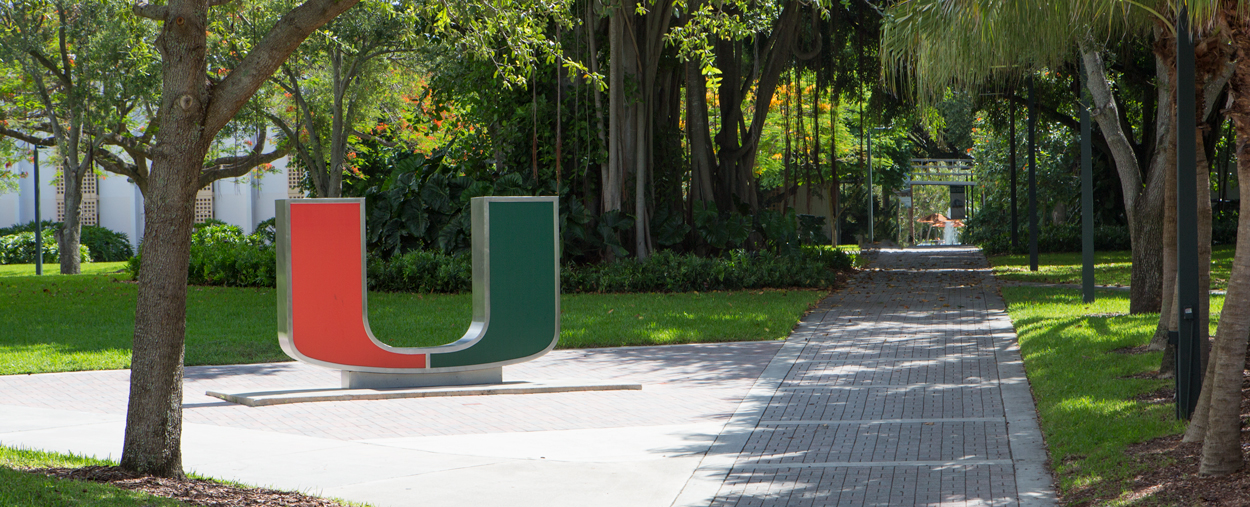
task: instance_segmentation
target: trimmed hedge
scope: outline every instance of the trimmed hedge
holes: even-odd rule
[[[457,293],[471,290],[472,282],[472,271],[471,256],[466,254],[456,255],[449,255],[433,251],[421,250],[413,251],[386,259],[370,256],[366,267],[369,289],[377,291],[395,292],[440,293]]]
[[[683,292],[705,290],[733,290],[776,287],[828,287],[833,285],[837,274],[830,271],[820,262],[802,255],[783,256],[766,252],[749,252],[735,250],[720,258],[702,258],[692,255],[675,254],[667,251],[659,252],[644,261],[628,260],[607,264],[566,268],[562,272],[563,292]]]
[[[563,266],[561,276],[563,292],[673,292],[802,287],[832,287],[838,271],[851,269],[852,259],[843,251],[829,247],[804,247],[796,253],[787,255],[767,252],[732,251],[721,257],[707,258],[661,250],[645,261],[629,259],[609,264]],[[262,235],[244,235],[233,226],[212,226],[199,229],[192,240],[189,280],[191,284],[237,286],[276,286],[274,249]],[[450,255],[432,251],[413,251],[386,259],[374,256],[368,259],[367,274],[369,288],[378,292],[457,293],[472,290],[472,257],[466,254]],[[134,257],[128,269],[137,276],[140,257]]]

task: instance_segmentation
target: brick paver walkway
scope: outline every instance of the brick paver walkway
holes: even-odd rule
[[[755,412],[745,404],[747,426],[715,496],[714,506],[1013,505],[1042,505],[1052,502],[1032,402],[1015,347],[1015,335],[981,253],[974,249],[921,249],[881,252],[874,266],[827,299],[790,338],[787,347],[797,351],[775,369],[777,378]]]

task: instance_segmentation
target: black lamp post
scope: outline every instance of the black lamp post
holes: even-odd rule
[[[1201,309],[1199,304],[1198,269],[1196,154],[1196,117],[1194,63],[1194,51],[1190,33],[1187,8],[1182,6],[1177,19],[1176,53],[1177,79],[1176,85],[1177,183],[1176,213],[1177,243],[1177,285],[1178,337],[1176,360],[1176,408],[1178,419],[1189,419],[1195,409],[1202,385],[1201,352],[1200,334],[1197,330]]]

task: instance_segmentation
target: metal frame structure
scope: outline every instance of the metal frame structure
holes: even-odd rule
[[[912,206],[908,207],[908,237],[914,241],[914,207],[916,202],[913,187],[917,185],[974,187],[978,184],[974,181],[975,174],[972,169],[973,159],[946,159],[912,158],[912,170],[907,174],[907,179],[904,183],[907,194],[910,198]]]

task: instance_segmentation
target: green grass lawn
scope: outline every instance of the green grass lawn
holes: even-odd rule
[[[0,446],[0,505],[18,507],[67,506],[134,507],[169,507],[189,505],[175,500],[125,490],[109,485],[84,481],[66,480],[20,471],[21,468],[78,467],[93,465],[107,466],[116,464],[104,460],[30,450],[21,450]]]
[[[0,276],[0,300],[6,303],[0,315],[0,374],[127,368],[129,363],[137,285],[122,275]],[[781,339],[787,336],[804,312],[827,293],[813,290],[762,290],[752,291],[656,294],[564,294],[560,348],[571,348]],[[186,365],[251,363],[289,360],[277,344],[274,289],[207,287],[188,288]],[[471,317],[471,295],[423,295],[400,293],[370,293],[369,318],[374,333],[381,341],[398,346],[427,346],[448,343],[462,337]]]
[[[80,269],[83,274],[109,274],[121,272],[125,267],[127,263],[123,262],[110,262],[82,263]],[[34,264],[16,264],[12,265],[0,265],[0,277],[11,276],[28,276],[35,275],[36,270]],[[45,263],[43,267],[44,269],[44,274],[59,274],[60,270],[59,264],[55,263]]]
[[[993,267],[995,275],[1003,280],[1027,282],[1080,284],[1082,274],[1082,253],[1053,253],[1039,255],[1039,272],[1029,272],[1029,255],[1003,255],[987,257]],[[1131,253],[1127,251],[1095,252],[1095,279],[1097,284],[1128,286],[1131,280]],[[1213,246],[1211,274],[1213,289],[1226,289],[1234,251],[1233,245]]]
[[[1096,303],[1084,304],[1077,290],[1024,287],[1006,287],[1001,290],[1019,337],[1021,349],[1061,494],[1093,490],[1112,498],[1128,490],[1127,486],[1138,472],[1123,454],[1128,445],[1183,431],[1184,424],[1176,420],[1173,404],[1135,401],[1133,397],[1171,386],[1173,381],[1126,377],[1158,369],[1162,352],[1128,355],[1113,350],[1148,344],[1158,322],[1158,314],[1128,315],[1129,295],[1122,291],[1099,290]],[[1223,296],[1213,296],[1211,305],[1213,333],[1223,302]]]

